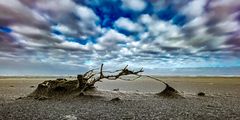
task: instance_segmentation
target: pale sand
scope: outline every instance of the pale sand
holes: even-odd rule
[[[159,77],[181,92],[185,99],[174,99],[158,97],[153,94],[160,91],[165,88],[161,83],[152,80],[140,79],[132,82],[120,81],[106,81],[98,84],[98,89],[102,91],[108,90],[108,92],[98,92],[99,97],[76,97],[71,96],[66,98],[52,99],[42,101],[31,99],[26,99],[14,100],[17,98],[26,96],[36,89],[37,85],[43,81],[56,78],[0,78],[0,120],[6,120],[10,119],[17,120],[48,119],[56,120],[57,119],[115,119],[195,119],[231,119],[235,120],[240,119],[240,78],[231,78],[201,77]],[[206,97],[200,97],[196,95],[199,92],[206,92]],[[115,97],[119,97],[121,101],[109,101]],[[120,92],[109,92],[115,88],[119,88]],[[35,86],[33,88],[29,86]]]

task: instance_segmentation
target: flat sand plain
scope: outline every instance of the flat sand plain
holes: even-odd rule
[[[240,119],[240,77],[157,77],[160,79],[164,80],[180,92],[185,98],[176,98],[174,99],[154,96],[154,94],[164,89],[164,85],[157,81],[143,78],[132,82],[126,81],[105,81],[97,84],[98,93],[98,97],[79,97],[75,96],[58,98],[59,99],[49,99],[41,101],[33,99],[20,99],[16,100],[17,98],[26,96],[35,90],[38,84],[46,80],[53,80],[57,77],[0,77],[0,120],[21,120],[44,119],[59,120],[57,119],[76,120],[80,120],[84,119],[88,120],[101,119],[124,119],[128,120],[134,119],[138,120],[143,119],[147,120],[152,119],[160,120],[158,119],[217,119],[222,120],[229,119],[236,120]],[[202,97],[195,95],[199,92],[206,92],[206,96]],[[110,101],[111,99],[119,96],[120,101]],[[111,91],[117,87],[120,91]]]

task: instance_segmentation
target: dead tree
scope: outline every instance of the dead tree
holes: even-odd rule
[[[52,80],[44,81],[43,83],[39,84],[36,90],[28,96],[38,97],[36,98],[43,96],[50,96],[66,94],[70,94],[74,92],[79,92],[80,90],[80,95],[84,95],[83,92],[95,88],[95,86],[94,86],[96,82],[100,82],[105,79],[108,80],[117,80],[119,79],[131,81],[135,80],[141,77],[145,77],[153,79],[161,82],[166,86],[164,90],[161,92],[156,94],[160,96],[171,97],[176,97],[180,96],[179,92],[165,82],[157,78],[150,76],[145,75],[141,75],[139,74],[143,72],[143,68],[137,71],[131,70],[128,69],[128,65],[126,66],[122,69],[111,72],[107,71],[103,71],[103,64],[102,64],[99,72],[94,72],[98,69],[93,69],[88,71],[82,75],[78,75],[76,80],[69,81],[64,79]],[[126,75],[130,75],[137,76],[133,79],[128,79],[122,77],[124,76],[128,76]]]
[[[128,65],[124,67],[124,69],[117,70],[113,72],[109,72],[111,73],[118,72],[117,74],[113,75],[104,75],[103,70],[103,63],[100,68],[100,72],[98,73],[94,73],[94,70],[97,70],[95,69],[90,70],[84,74],[82,75],[78,75],[77,80],[78,78],[78,89],[81,89],[82,92],[87,90],[91,88],[94,88],[95,83],[101,81],[102,79],[115,80],[120,79],[124,79],[120,77],[128,75],[134,75],[140,77],[139,73],[143,72],[143,69],[141,69],[137,71],[132,71],[127,68],[128,66]]]
[[[115,80],[119,79],[132,81],[144,76],[139,74],[140,73],[144,72],[143,69],[143,68],[137,71],[130,70],[126,67],[128,67],[128,65],[123,68],[124,69],[117,70],[113,72],[109,72],[111,73],[115,73],[118,72],[117,74],[113,75],[104,75],[103,70],[103,63],[100,68],[100,72],[98,73],[94,73],[94,71],[95,69],[90,70],[83,75],[78,75],[78,89],[81,89],[81,93],[83,96],[83,91],[85,91],[89,89],[94,88],[94,84],[97,82],[101,81],[102,79]],[[161,82],[166,86],[164,90],[161,92],[156,95],[162,96],[169,97],[176,97],[180,96],[178,91],[165,82],[161,80],[151,76],[145,75],[144,77],[147,77]],[[126,76],[129,75],[131,75],[138,76],[134,79],[123,79],[122,76]],[[98,75],[98,77],[94,77],[97,75]]]

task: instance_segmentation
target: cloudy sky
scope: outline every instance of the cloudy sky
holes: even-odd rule
[[[0,74],[5,75],[58,74],[71,74],[80,73],[90,68],[96,68],[103,62],[107,68],[115,69],[129,64],[131,68],[137,69],[143,67],[147,73],[161,73],[163,69],[194,68],[219,68],[240,67],[240,31],[239,27],[240,15],[240,0],[6,0],[0,0]]]

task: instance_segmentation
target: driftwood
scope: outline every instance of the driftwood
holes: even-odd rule
[[[117,74],[113,75],[104,75],[103,72],[103,63],[100,68],[100,72],[98,73],[94,73],[94,68],[93,70],[89,70],[89,71],[82,75],[78,75],[77,80],[78,78],[78,89],[81,89],[81,91],[85,91],[85,90],[90,88],[94,88],[95,83],[101,81],[102,79],[115,80],[120,79],[124,79],[120,77],[128,75],[133,75],[140,76],[139,73],[143,72],[143,69],[141,69],[137,71],[132,71],[128,69],[127,70],[128,65],[124,67],[124,68],[120,70],[116,70],[115,72],[119,72]],[[98,75],[98,77],[95,76]],[[112,71],[111,73],[113,73]]]
[[[43,83],[39,84],[37,88],[31,95],[34,96],[49,96],[61,94],[67,94],[71,93],[75,91],[80,91],[80,95],[83,96],[85,91],[95,88],[95,86],[94,86],[96,82],[100,82],[104,79],[111,80],[117,80],[119,79],[131,81],[135,80],[141,77],[145,77],[153,79],[163,83],[166,87],[162,92],[158,93],[157,94],[157,95],[167,97],[176,97],[180,96],[179,92],[165,82],[152,76],[140,75],[143,71],[144,73],[143,68],[137,71],[130,70],[128,69],[128,65],[126,66],[122,69],[111,72],[107,71],[103,71],[103,64],[102,64],[99,72],[94,72],[98,69],[94,69],[90,70],[83,74],[77,76],[77,80],[69,81],[65,79],[61,79],[45,81]],[[128,75],[132,75],[137,77],[133,79],[125,79],[121,77],[126,76]],[[111,75],[107,75],[103,73],[111,73]]]
[[[92,82],[90,79],[96,75],[96,73],[92,72],[95,70],[91,70],[87,72],[82,76],[83,75],[79,75],[78,80],[79,85],[79,89],[82,89],[82,92],[89,88],[94,88],[94,84],[97,82],[103,80],[101,79],[115,80],[119,79],[126,80],[130,81],[135,80],[141,77],[143,77],[143,75],[139,75],[139,73],[145,72],[143,70],[143,68],[137,71],[133,71],[128,69],[128,65],[123,68],[124,69],[117,70],[113,72],[109,72],[111,73],[118,72],[117,74],[113,75],[104,75],[103,72],[103,63],[100,68],[99,77],[95,78],[93,78]],[[167,97],[179,97],[181,96],[178,91],[165,82],[161,80],[151,76],[144,76],[158,81],[163,83],[166,87],[165,88],[162,92],[158,93],[157,94],[157,95]],[[125,76],[127,75],[133,75],[137,76],[136,78],[131,80],[132,79],[124,79],[120,77]],[[82,94],[84,93],[80,93]]]

